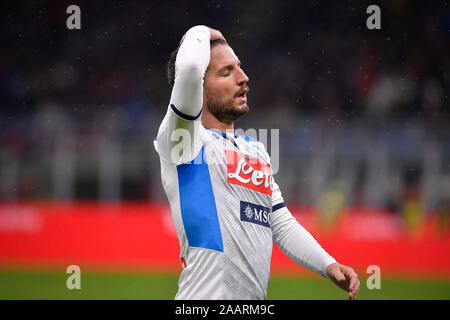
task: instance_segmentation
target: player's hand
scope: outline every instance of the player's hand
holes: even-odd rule
[[[342,289],[348,291],[348,299],[353,301],[356,297],[360,289],[360,282],[356,273],[351,267],[345,266],[337,263],[333,263],[327,267],[326,271],[328,276],[332,282]]]
[[[221,32],[215,29],[211,28],[209,28],[210,32],[210,41],[217,40],[225,40],[225,39]],[[182,44],[185,38],[186,34],[181,38],[180,45]]]
[[[208,29],[210,29],[210,33],[211,37],[210,36],[210,41],[217,40],[225,40],[225,39],[221,32],[215,29],[211,28]]]

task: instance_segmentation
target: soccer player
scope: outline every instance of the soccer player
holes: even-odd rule
[[[270,266],[273,241],[289,257],[298,264],[330,279],[341,288],[348,291],[348,299],[355,299],[360,286],[357,274],[349,267],[337,263],[295,219],[286,206],[279,188],[272,176],[269,156],[263,144],[252,138],[237,135],[234,131],[234,121],[249,110],[246,97],[249,79],[242,69],[239,59],[219,31],[205,26],[195,26],[188,30],[182,39],[179,47],[172,55],[168,68],[169,82],[173,87],[167,112],[160,126],[154,145],[160,157],[162,184],[170,203],[172,215],[180,245],[180,260],[183,268],[179,281],[179,289],[174,299],[266,299],[270,275]]]

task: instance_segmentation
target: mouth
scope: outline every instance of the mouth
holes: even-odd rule
[[[239,101],[244,102],[248,101],[247,100],[247,99],[246,95],[249,90],[249,88],[247,87],[243,87],[242,89],[237,92],[236,97]]]

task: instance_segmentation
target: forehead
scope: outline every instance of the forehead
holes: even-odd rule
[[[217,70],[228,65],[238,63],[239,61],[238,57],[237,57],[232,48],[228,45],[218,45],[211,49],[210,68],[210,69]]]

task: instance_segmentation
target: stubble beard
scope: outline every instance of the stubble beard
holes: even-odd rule
[[[248,113],[249,109],[248,105],[237,107],[234,106],[233,102],[233,98],[228,100],[224,104],[217,101],[214,96],[207,93],[206,96],[207,100],[206,102],[206,106],[211,114],[213,114],[216,119],[223,123],[232,123],[244,114]]]

